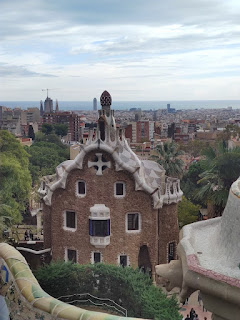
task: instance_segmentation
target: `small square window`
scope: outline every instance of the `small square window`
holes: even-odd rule
[[[127,230],[131,231],[138,230],[139,230],[139,214],[137,213],[129,213],[127,216]]]
[[[101,253],[99,252],[94,252],[93,255],[94,264],[102,262],[101,261]]]
[[[125,267],[127,266],[127,262],[128,258],[127,260],[127,255],[120,255],[119,260],[119,262],[120,266]]]
[[[84,196],[86,193],[86,186],[84,181],[78,181],[78,186],[77,184],[78,188],[78,194],[82,196]]]
[[[115,185],[115,190],[114,190],[116,198],[117,197],[124,197],[125,195],[125,183],[121,182],[116,182]]]
[[[66,222],[66,227],[69,228],[74,228],[75,230],[76,226],[76,215],[74,211],[66,211],[66,220],[65,224]]]
[[[76,250],[68,249],[67,250],[67,261],[72,261],[70,262],[76,263],[77,261],[77,254]]]

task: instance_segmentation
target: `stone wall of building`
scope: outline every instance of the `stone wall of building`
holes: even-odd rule
[[[169,250],[169,243],[174,243],[174,259],[177,259],[176,252],[177,245],[179,240],[178,214],[177,205],[178,204],[169,204],[171,205],[166,205],[160,210],[159,221],[159,248],[160,246],[159,255],[159,263],[164,263],[168,262]]]

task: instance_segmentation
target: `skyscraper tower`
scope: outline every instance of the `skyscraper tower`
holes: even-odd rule
[[[96,111],[97,111],[97,100],[95,97],[93,100],[93,110]]]
[[[56,103],[55,112],[59,112],[58,100],[56,98]]]
[[[47,113],[53,113],[53,100],[47,96],[47,97],[44,102],[44,112]]]
[[[43,108],[43,103],[41,99],[40,104],[40,116],[43,116],[44,111]]]

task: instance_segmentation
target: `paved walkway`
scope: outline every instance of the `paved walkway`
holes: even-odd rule
[[[205,311],[203,311],[202,300],[201,302],[201,306],[199,306],[198,299],[198,292],[195,292],[189,297],[188,304],[183,306],[182,307],[180,310],[181,315],[182,314],[184,318],[189,314],[192,307],[195,311],[197,315],[198,313],[199,320],[204,320],[204,317],[207,317],[207,320],[211,320],[211,312]]]

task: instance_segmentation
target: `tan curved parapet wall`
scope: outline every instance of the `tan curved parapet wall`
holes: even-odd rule
[[[135,318],[128,318],[116,316],[104,313],[90,311],[70,305],[54,298],[45,292],[40,286],[38,282],[32,273],[24,257],[13,247],[5,243],[1,243],[0,246],[1,282],[0,294],[4,297],[10,313],[11,319],[17,320],[24,319],[30,320],[35,319],[40,320],[57,319],[80,320],[88,320],[92,319],[105,320],[110,320],[137,319]]]
[[[239,256],[240,248],[240,178],[232,184],[229,194],[228,200],[222,216],[217,218],[202,221],[187,225],[182,229],[179,243],[177,249],[179,260],[173,261],[169,264],[156,266],[156,273],[167,280],[167,289],[171,290],[174,287],[180,287],[180,301],[183,302],[195,291],[200,290],[204,306],[213,313],[213,320],[240,320],[240,260]]]

